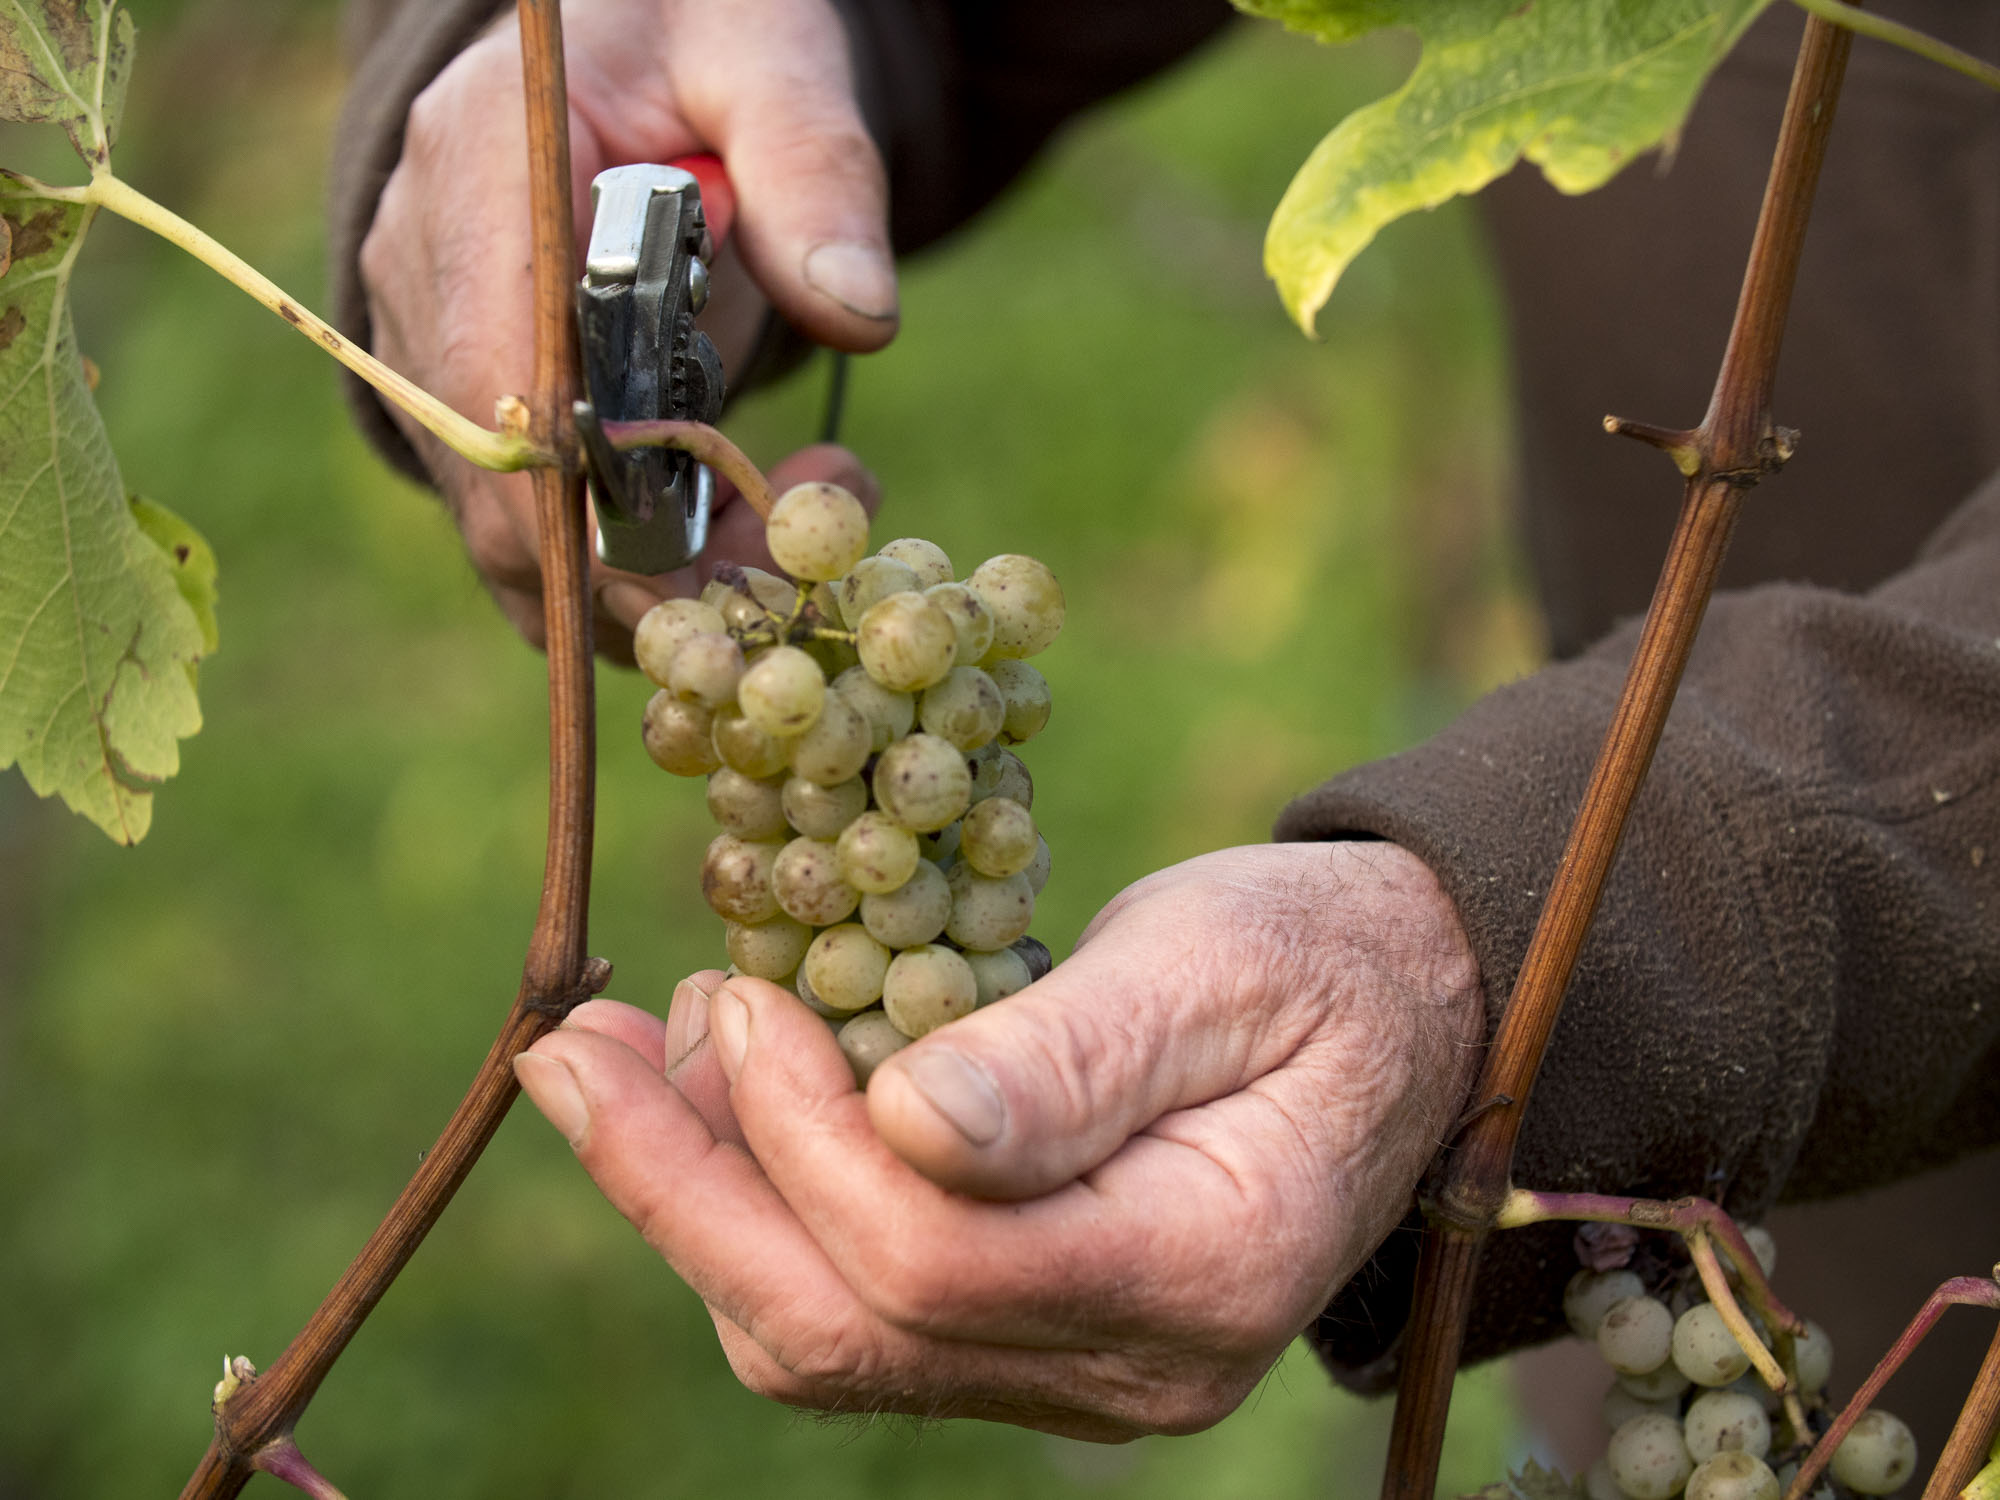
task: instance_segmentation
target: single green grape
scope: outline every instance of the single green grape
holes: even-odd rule
[[[976,872],[996,879],[1027,871],[1042,846],[1031,812],[1008,797],[994,796],[975,803],[962,818],[960,855]]]
[[[765,651],[745,670],[738,687],[738,702],[745,716],[767,733],[780,738],[795,738],[810,729],[821,713],[826,693],[826,681],[820,666],[805,652],[795,647],[781,645]]]
[[[711,739],[713,715],[702,705],[678,698],[664,687],[649,700],[642,717],[642,740],[647,753],[662,769],[683,777],[703,776],[722,764]]]
[[[945,613],[919,593],[893,593],[867,609],[856,628],[856,647],[862,667],[880,684],[897,691],[917,691],[943,679],[953,666],[957,637]]]
[[[992,741],[1004,723],[1005,705],[997,686],[985,672],[970,666],[952,667],[942,679],[923,690],[918,702],[918,719],[924,731],[949,742],[962,751],[971,752]]]
[[[904,883],[890,892],[863,894],[859,910],[864,928],[879,941],[892,948],[901,949],[929,943],[943,933],[952,911],[952,896],[946,876],[931,862],[921,860]]]
[[[1639,1276],[1630,1270],[1617,1269],[1605,1272],[1580,1270],[1571,1277],[1564,1291],[1563,1310],[1571,1331],[1580,1338],[1594,1341],[1599,1323],[1612,1304],[1625,1298],[1643,1295],[1645,1288]]]
[[[861,925],[846,922],[821,931],[812,941],[801,968],[818,1000],[837,1010],[850,1012],[862,1009],[879,998],[891,955],[890,949],[870,935]]]
[[[712,710],[732,701],[745,668],[744,654],[739,644],[726,633],[700,632],[685,639],[675,653],[669,668],[669,686],[677,696],[698,702]]]
[[[1750,1360],[1713,1304],[1703,1302],[1688,1309],[1675,1324],[1672,1337],[1672,1360],[1687,1378],[1697,1384],[1711,1387],[1727,1385],[1743,1375],[1750,1365]]]
[[[899,1031],[882,1009],[869,1009],[852,1016],[837,1031],[837,1042],[852,1068],[857,1086],[865,1090],[875,1070],[894,1053],[909,1045],[911,1038]]]
[[[796,775],[828,787],[856,778],[871,754],[872,730],[865,716],[842,693],[826,692],[816,721],[792,742],[791,767]]]
[[[912,832],[934,832],[959,817],[971,803],[971,777],[964,756],[947,741],[918,732],[893,743],[877,758],[871,782],[876,805]]]
[[[1665,1303],[1653,1297],[1642,1295],[1623,1299],[1609,1306],[1599,1324],[1596,1339],[1598,1350],[1614,1370],[1624,1375],[1642,1375],[1655,1370],[1668,1361],[1672,1348],[1675,1319]]]
[[[707,786],[707,804],[711,817],[726,832],[749,841],[778,839],[786,834],[789,820],[783,804],[781,784],[774,780],[751,778],[725,765],[710,774]]]
[[[1003,743],[1016,744],[1030,740],[1044,729],[1052,714],[1052,696],[1047,682],[1039,670],[1025,661],[1003,659],[992,662],[986,670],[1001,692],[1004,706],[1003,724],[999,737]]]
[[[1686,1483],[1685,1500],[1780,1500],[1782,1489],[1775,1474],[1761,1457],[1746,1452],[1730,1450],[1718,1452],[1699,1464]]]
[[[798,970],[814,934],[809,926],[787,916],[781,915],[757,924],[727,923],[725,930],[726,949],[733,963],[746,974],[780,982]]]
[[[1034,980],[1029,964],[1019,951],[1011,947],[988,951],[968,950],[963,956],[974,977],[977,989],[975,1007],[982,1007],[1025,989]]]
[[[1685,1441],[1692,1459],[1699,1465],[1724,1450],[1740,1450],[1761,1459],[1769,1454],[1773,1435],[1761,1399],[1731,1390],[1710,1390],[1691,1401],[1683,1417]]]
[[[712,840],[705,854],[700,875],[703,896],[712,910],[726,919],[748,925],[769,920],[780,911],[772,884],[772,871],[782,846],[775,842],[750,842],[725,833]]]
[[[971,1011],[977,1002],[977,982],[963,956],[942,945],[928,944],[899,951],[886,969],[882,994],[883,1009],[896,1029],[915,1040]]]
[[[711,736],[712,747],[722,763],[745,775],[760,779],[775,776],[788,770],[791,752],[791,742],[765,732],[745,716],[736,704],[728,704],[715,711]]]
[[[954,578],[953,567],[947,554],[935,544],[925,539],[906,537],[893,540],[878,549],[878,556],[900,562],[909,567],[916,576],[918,589],[926,589]]]
[[[1049,569],[1036,559],[1018,554],[1005,554],[986,560],[965,580],[995,619],[995,637],[989,654],[1002,658],[1021,658],[1035,655],[1052,643],[1063,625],[1065,606],[1062,590]]]
[[[818,582],[839,578],[856,565],[867,552],[869,521],[861,502],[847,490],[832,483],[817,481],[796,485],[779,496],[766,520],[765,536],[768,549],[779,566],[796,578]]]
[[[906,563],[878,555],[864,558],[833,585],[843,623],[850,629],[855,628],[869,609],[882,599],[901,592],[920,592],[917,575]]]
[[[781,806],[785,818],[798,833],[817,839],[834,839],[867,809],[868,789],[858,777],[828,786],[794,775],[782,783]]]
[[[1835,1481],[1862,1495],[1889,1495],[1902,1487],[1916,1471],[1918,1454],[1913,1433],[1903,1420],[1877,1407],[1862,1413],[1836,1449],[1828,1470]]]
[[[1034,896],[1024,876],[1017,874],[997,879],[978,874],[969,864],[954,865],[946,877],[953,904],[944,930],[951,941],[966,949],[993,950],[1005,948],[1025,934],[1033,916]]]
[[[1617,1429],[1610,1441],[1607,1457],[1613,1478],[1630,1500],[1667,1500],[1680,1491],[1694,1468],[1681,1434],[1681,1424],[1675,1418],[1662,1414],[1647,1414],[1631,1418]]]
[[[953,626],[955,640],[954,665],[976,666],[991,649],[994,633],[993,617],[979,597],[965,583],[941,582],[924,590],[924,596],[944,613]]]
[[[891,893],[909,881],[921,860],[916,836],[879,810],[865,810],[839,830],[837,847],[842,873],[849,883],[867,895]]]
[[[697,633],[723,632],[725,628],[723,618],[713,606],[694,599],[676,598],[662,601],[646,612],[635,629],[633,646],[635,661],[643,673],[659,687],[668,688],[672,657],[684,640]]]
[[[772,886],[779,907],[790,916],[813,927],[828,927],[848,917],[858,905],[861,894],[842,877],[836,846],[830,841],[801,837],[788,842],[773,861]]]

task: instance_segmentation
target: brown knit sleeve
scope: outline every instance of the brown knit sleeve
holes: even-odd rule
[[[1775,1201],[1859,1191],[2000,1140],[2000,654],[2000,473],[1944,525],[1914,566],[1867,594],[1774,584],[1716,598],[1584,949],[1528,1112],[1514,1173],[1522,1186],[1667,1197],[1698,1192],[1755,1218]],[[1431,742],[1335,778],[1287,809],[1278,832],[1285,839],[1377,836],[1407,846],[1436,870],[1462,917],[1495,1009],[1511,988],[1637,636],[1629,626],[1586,654],[1491,695]],[[1484,1358],[1560,1331],[1560,1285],[1574,1268],[1565,1226],[1498,1234],[1488,1244],[1466,1357]],[[1400,1233],[1319,1321],[1317,1339],[1339,1375],[1365,1387],[1386,1384],[1406,1307],[1415,1234]]]

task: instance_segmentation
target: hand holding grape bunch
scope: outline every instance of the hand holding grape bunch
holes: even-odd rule
[[[867,557],[868,515],[854,495],[831,483],[805,483],[784,492],[765,528],[769,552],[797,583],[751,569],[724,567],[698,600],[663,601],[641,620],[634,639],[638,664],[660,688],[643,715],[646,748],[660,766],[680,776],[708,775],[708,807],[722,829],[704,858],[700,884],[710,906],[727,921],[726,945],[735,971],[780,983],[823,1016],[835,1021],[859,1083],[906,1042],[1023,987],[1048,966],[1046,949],[1025,934],[1051,861],[1032,818],[1033,780],[1008,746],[1031,738],[1050,718],[1048,684],[1024,659],[1048,646],[1063,624],[1063,594],[1047,567],[1023,555],[999,555],[957,583],[945,553],[921,539],[903,538]]]
[[[703,893],[724,918],[736,975],[707,970],[680,985],[667,1019],[605,1000],[586,1004],[515,1063],[521,1082],[612,1201],[705,1299],[738,1377],[771,1398],[827,1409],[974,1415],[1100,1440],[1200,1428],[1227,1414],[1396,1222],[1470,1082],[1483,1015],[1475,966],[1453,907],[1423,863],[1391,843],[1270,845],[1212,853],[1139,881],[1099,914],[1068,961],[1041,976],[1020,944],[1047,861],[1026,769],[1010,749],[1047,721],[1047,689],[1023,657],[1049,643],[1061,622],[1060,594],[1045,568],[1023,556],[993,558],[959,583],[936,547],[904,538],[865,558],[865,522],[828,486],[791,490],[773,510],[769,549],[798,582],[735,569],[697,601],[663,603],[639,628],[638,658],[660,689],[645,715],[648,750],[671,771],[709,777],[710,807],[723,829],[703,862]],[[838,1040],[816,1012],[846,1015]]]

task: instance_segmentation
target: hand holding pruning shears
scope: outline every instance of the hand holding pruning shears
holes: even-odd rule
[[[716,253],[701,318],[726,377],[743,367],[772,309],[817,343],[858,352],[882,347],[896,332],[896,284],[887,238],[885,174],[856,106],[844,30],[825,0],[760,0],[725,8],[644,0],[598,0],[566,10],[573,174],[579,189],[578,247],[589,244],[593,215],[583,187],[607,167],[715,152],[727,161],[735,213],[725,226],[713,180],[706,195]],[[511,16],[457,57],[412,106],[402,157],[386,186],[362,255],[377,353],[470,415],[490,421],[497,399],[526,390],[529,380],[527,190],[517,43]],[[542,627],[534,516],[525,477],[479,472],[412,431],[456,516],[475,567],[522,634],[539,643]],[[601,647],[622,655],[635,622],[658,598],[699,588],[700,565],[648,575],[598,563],[593,579]],[[715,492],[707,555],[755,562],[761,553],[761,523],[722,484]],[[772,471],[778,485],[828,478],[870,497],[874,483],[851,455],[823,444],[792,455]]]

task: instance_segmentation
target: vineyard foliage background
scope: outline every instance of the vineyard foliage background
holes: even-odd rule
[[[170,1493],[207,1430],[206,1394],[224,1350],[269,1358],[353,1251],[444,1116],[513,988],[539,881],[545,769],[542,669],[483,598],[435,504],[386,475],[347,428],[328,361],[179,253],[105,217],[77,271],[77,323],[128,483],[185,513],[221,555],[222,652],[202,665],[205,720],[146,843],[130,851],[0,779],[0,1276],[19,1289],[0,1322],[0,1494]],[[911,272],[899,344],[856,368],[847,437],[883,474],[894,510],[965,560],[1021,546],[1070,582],[1071,626],[1046,665],[1062,710],[1035,759],[1059,865],[1037,930],[1060,952],[1118,887],[1164,862],[1264,833],[1282,799],[1332,769],[1414,740],[1538,649],[1501,537],[1505,438],[1498,316],[1464,204],[1393,226],[1353,268],[1306,346],[1259,269],[1265,217],[1330,120],[1395,84],[1414,52],[1394,36],[1339,53],[1249,25],[1204,61],[1082,129],[988,224]],[[816,1430],[734,1387],[698,1306],[598,1198],[551,1131],[516,1119],[317,1401],[301,1435],[358,1495],[705,1492],[917,1495],[951,1475],[967,1493],[1227,1496],[1361,1493],[1386,1412],[1335,1397],[1298,1353],[1244,1412],[1203,1438],[1096,1451],[990,1426]],[[323,282],[320,167],[340,85],[331,1],[135,0],[141,48],[119,151],[120,172],[310,297]],[[636,749],[639,681],[611,672],[602,684],[604,765],[593,947],[619,964],[613,995],[652,1006],[720,943],[689,882],[706,820]],[[766,462],[810,433],[820,391],[813,377],[745,407],[730,427]],[[1448,1476],[1469,1485],[1500,1471],[1508,1428],[1489,1376]],[[0,161],[76,180],[59,133],[0,132]]]

